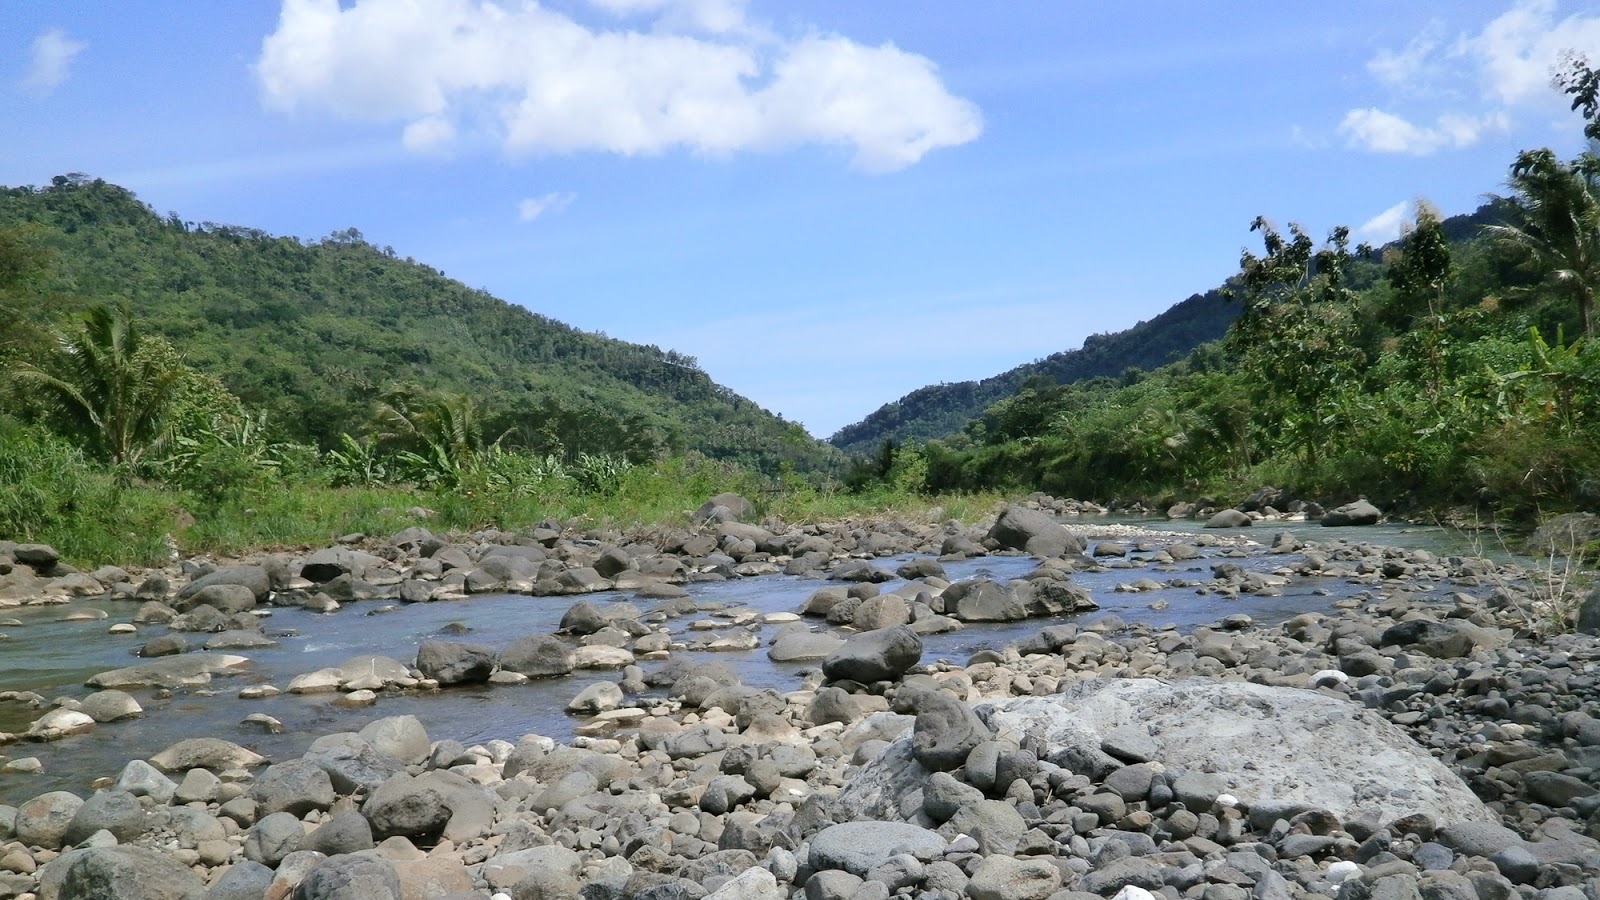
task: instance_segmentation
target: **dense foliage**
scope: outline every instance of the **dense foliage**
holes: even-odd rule
[[[502,446],[571,460],[584,453],[618,453],[634,463],[691,450],[774,473],[784,466],[815,473],[838,465],[839,455],[790,424],[715,383],[688,356],[586,333],[450,280],[443,273],[368,243],[352,228],[311,243],[241,227],[183,221],[176,213],[162,218],[121,187],[81,176],[57,176],[48,187],[0,188],[0,276],[17,285],[0,304],[0,333],[11,334],[13,323],[56,324],[66,312],[125,303],[138,329],[169,342],[189,368],[215,376],[247,409],[264,413],[274,437],[328,450],[340,448],[343,433],[383,430],[376,413],[384,397],[395,390],[426,391],[470,398],[483,433],[502,438]],[[0,410],[26,415],[13,404]]]
[[[1347,229],[1337,228],[1320,244],[1294,224],[1286,235],[1261,218],[1252,223],[1264,249],[1242,254],[1239,272],[1224,290],[1236,316],[1222,339],[1201,345],[1184,359],[1150,372],[1129,370],[1063,384],[1035,378],[993,403],[954,436],[925,443],[886,441],[850,474],[852,484],[883,482],[918,472],[924,490],[988,488],[1043,491],[1104,499],[1164,500],[1238,497],[1263,484],[1282,485],[1290,496],[1341,501],[1365,493],[1386,506],[1418,510],[1467,505],[1488,516],[1525,517],[1600,503],[1600,363],[1595,302],[1600,285],[1600,76],[1574,58],[1557,80],[1585,117],[1592,150],[1566,161],[1547,149],[1520,152],[1510,168],[1507,197],[1496,197],[1472,216],[1442,220],[1424,203],[1402,239],[1380,250],[1349,246]]]

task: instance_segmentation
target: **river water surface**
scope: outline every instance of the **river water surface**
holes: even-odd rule
[[[580,672],[567,678],[409,694],[381,694],[377,705],[359,710],[334,707],[328,694],[240,700],[237,691],[256,682],[286,686],[290,678],[365,654],[387,655],[410,664],[421,641],[434,637],[500,647],[526,634],[555,632],[562,615],[577,598],[480,594],[464,601],[401,605],[388,601],[356,601],[331,614],[314,614],[298,608],[273,608],[264,625],[278,647],[234,652],[252,660],[238,675],[215,678],[209,686],[173,691],[129,690],[147,710],[142,718],[97,726],[92,733],[49,744],[17,743],[0,749],[9,759],[36,755],[46,767],[43,775],[0,774],[0,802],[15,804],[46,790],[67,789],[83,794],[97,777],[115,776],[128,759],[147,757],[182,737],[213,736],[235,741],[277,761],[300,754],[316,735],[355,730],[382,716],[416,714],[434,739],[453,738],[467,744],[537,733],[565,741],[580,721],[564,714],[565,703],[591,682],[619,678],[616,671]],[[1262,553],[1259,544],[1241,558],[1232,544],[1202,548],[1202,559],[1161,567],[1106,568],[1074,574],[1102,608],[1081,618],[1115,613],[1126,621],[1189,627],[1243,612],[1262,623],[1277,623],[1304,611],[1329,611],[1331,603],[1364,588],[1341,579],[1293,579],[1279,596],[1243,595],[1235,599],[1186,587],[1143,593],[1117,592],[1115,586],[1143,577],[1207,581],[1213,564],[1226,553],[1249,570],[1271,571],[1297,558]],[[0,690],[28,690],[45,696],[81,698],[91,692],[83,683],[96,673],[141,662],[133,653],[165,628],[144,626],[138,635],[108,635],[109,625],[130,620],[138,605],[130,602],[80,601],[65,605],[4,610],[4,616],[22,621],[0,644]],[[1214,535],[1266,542],[1283,530],[1309,540],[1344,539],[1425,549],[1442,555],[1474,553],[1461,535],[1441,529],[1394,526],[1332,530],[1302,523],[1276,523]],[[835,582],[788,576],[691,583],[685,587],[702,607],[748,608],[763,612],[793,612],[816,589]],[[924,660],[963,661],[980,649],[997,649],[1061,620],[979,625],[925,638]],[[692,659],[715,659],[733,667],[747,685],[793,691],[803,670],[818,663],[774,664],[764,652],[779,626],[761,628],[762,648],[746,652],[690,653]],[[1028,557],[996,556],[944,564],[950,581],[981,576],[1003,581],[1030,573],[1037,563]],[[0,731],[21,732],[44,711],[0,701]],[[1114,520],[1121,524],[1181,532],[1198,530],[1198,522]],[[254,711],[271,715],[285,725],[284,733],[270,734],[240,720]],[[598,606],[631,600],[630,594],[607,592],[583,597]],[[109,619],[63,622],[65,615],[91,609],[105,610]],[[911,556],[877,561],[891,571]],[[452,624],[470,629],[464,637],[444,634]],[[701,615],[680,618],[670,625],[676,632]],[[1103,520],[1072,520],[1073,526],[1091,526]],[[1454,587],[1434,585],[1440,599]],[[187,635],[193,645],[203,642],[205,635]]]

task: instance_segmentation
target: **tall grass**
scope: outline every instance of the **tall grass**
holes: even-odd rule
[[[856,494],[821,488],[795,476],[768,478],[734,465],[698,457],[680,457],[628,468],[602,486],[562,477],[523,482],[512,488],[470,481],[449,489],[359,486],[329,487],[324,479],[263,474],[241,489],[225,493],[177,489],[136,480],[95,463],[60,438],[0,420],[0,539],[52,544],[74,565],[153,565],[167,560],[169,535],[183,553],[235,556],[257,551],[317,547],[349,533],[387,535],[418,524],[443,533],[492,527],[514,532],[548,519],[585,528],[688,525],[697,506],[723,490],[741,493],[755,503],[759,514],[801,524],[864,516],[895,517],[911,521],[972,520],[992,512],[999,494],[929,497],[905,489],[881,485]]]

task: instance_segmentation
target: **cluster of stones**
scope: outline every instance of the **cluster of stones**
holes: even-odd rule
[[[460,684],[514,683],[596,669],[619,669],[686,650],[749,651],[762,645],[761,627],[782,624],[770,654],[774,660],[820,659],[839,643],[832,635],[813,633],[788,613],[761,613],[745,608],[704,609],[681,586],[686,582],[786,573],[828,577],[851,586],[819,593],[802,611],[826,615],[835,626],[857,631],[908,623],[924,634],[960,627],[960,623],[1059,615],[1097,608],[1087,592],[1068,579],[1074,565],[1084,564],[1085,540],[1031,505],[1006,508],[990,528],[881,522],[765,528],[736,521],[751,512],[745,499],[725,493],[697,512],[700,528],[568,536],[548,522],[524,535],[483,531],[469,543],[455,543],[421,528],[410,528],[381,543],[356,535],[301,557],[273,554],[252,562],[219,566],[187,560],[172,571],[152,572],[136,583],[122,569],[67,573],[54,550],[38,545],[0,545],[12,560],[27,560],[33,602],[59,601],[71,594],[139,602],[129,624],[113,625],[112,632],[136,635],[142,626],[164,626],[166,632],[141,642],[136,654],[154,661],[96,674],[88,685],[104,689],[185,688],[206,685],[216,675],[237,674],[249,659],[233,653],[275,645],[262,622],[274,606],[297,606],[330,613],[355,600],[422,602],[457,599],[480,593],[579,594],[602,590],[632,590],[636,603],[593,604],[580,600],[565,613],[557,635],[531,634],[498,649],[468,641],[424,641],[413,660],[361,656],[328,669],[300,674],[285,686],[254,684],[240,691],[246,699],[289,693],[338,692],[340,706],[371,706],[386,690],[426,690]],[[878,598],[875,584],[897,577],[871,560],[914,551],[937,555],[945,561],[994,552],[1031,552],[1056,563],[1015,586],[983,581],[949,585],[937,560],[924,557],[899,568],[912,580],[892,595]],[[113,720],[78,710],[73,699],[10,695],[47,712],[22,736],[53,741]],[[77,586],[70,591],[40,588],[33,582],[48,576]]]
[[[1042,528],[1007,536],[999,523],[985,535],[929,533],[924,545],[959,538],[1021,548],[1046,559],[1023,584],[960,586],[926,570],[914,595],[877,594],[866,577],[816,602],[823,617],[848,604],[850,634],[821,653],[821,668],[790,692],[744,688],[728,666],[669,657],[650,672],[635,664],[573,701],[597,728],[564,746],[537,735],[471,747],[429,737],[415,718],[393,717],[317,739],[302,757],[272,764],[228,742],[196,738],[129,765],[89,799],[52,791],[0,814],[0,896],[202,898],[538,898],[542,900],[890,900],[1152,900],[1369,900],[1595,900],[1600,891],[1600,644],[1594,635],[1542,635],[1538,591],[1511,568],[1343,541],[1303,546],[1288,537],[1273,540],[1282,565],[1264,575],[1218,561],[1204,591],[1270,590],[1291,578],[1345,578],[1363,589],[1327,614],[1308,613],[1267,629],[1238,614],[1194,631],[1127,625],[1113,618],[1051,626],[1003,651],[985,651],[961,664],[924,661],[918,624],[969,612],[1032,603],[1037,584],[1063,583],[1073,536]],[[412,668],[370,657],[339,668],[337,686],[349,692],[362,677],[393,683],[506,666],[451,646],[435,647]],[[579,603],[565,627],[627,630]]]

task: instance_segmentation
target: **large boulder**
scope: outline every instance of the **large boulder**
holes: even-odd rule
[[[830,680],[849,680],[865,684],[896,679],[920,661],[924,646],[919,636],[905,625],[859,633],[848,638],[844,645],[827,656],[822,663],[823,674]]]
[[[253,767],[267,761],[265,757],[238,744],[219,738],[191,738],[181,740],[150,757],[150,763],[164,772],[181,772],[196,768],[204,768],[219,771],[228,769]]]
[[[573,670],[573,660],[571,650],[559,638],[548,634],[533,634],[515,640],[500,651],[500,665],[502,670],[519,673],[532,678],[568,676]]]
[[[240,584],[212,584],[176,599],[172,605],[179,613],[186,613],[200,606],[209,606],[224,614],[230,615],[249,611],[255,608],[258,599],[252,587]]]
[[[217,653],[191,653],[180,656],[160,659],[152,662],[122,668],[96,674],[86,681],[87,686],[98,688],[156,687],[178,687],[208,684],[214,674],[233,674],[250,661],[246,657]]]
[[[1025,697],[979,705],[978,712],[993,732],[1025,735],[1045,747],[1046,759],[1077,769],[1081,760],[1107,759],[1101,744],[1117,729],[1133,724],[1155,737],[1155,763],[1191,773],[1178,778],[1180,799],[1184,799],[1183,779],[1205,779],[1210,789],[1195,793],[1201,799],[1226,791],[1247,804],[1290,803],[1325,809],[1345,821],[1371,816],[1385,822],[1420,812],[1438,823],[1494,821],[1494,816],[1463,782],[1397,727],[1350,701],[1298,689],[1194,678],[1170,684],[1148,679],[1086,679],[1050,697]],[[903,806],[917,807],[913,793],[921,793],[931,774],[913,755],[912,737],[906,734],[862,768],[840,794],[838,816],[901,819]]]
[[[272,579],[267,569],[261,566],[231,566],[218,569],[192,581],[178,592],[176,600],[185,600],[207,587],[214,585],[242,585],[250,589],[258,602],[264,601],[272,588]]]
[[[42,900],[104,900],[108,898],[139,898],[143,900],[203,900],[208,895],[204,881],[187,866],[160,852],[132,845],[73,850],[58,857],[40,869],[38,897]]]
[[[1249,527],[1253,525],[1253,521],[1249,515],[1237,509],[1230,508],[1221,510],[1212,515],[1204,524],[1204,528],[1226,528]]]
[[[385,567],[386,563],[382,558],[369,554],[344,548],[327,548],[315,552],[304,560],[300,572],[301,576],[317,584],[323,584],[343,575],[349,575],[355,578],[364,578],[369,569]]]
[[[951,771],[963,765],[972,749],[993,736],[985,723],[977,717],[970,705],[941,690],[922,691],[911,700],[917,717],[912,736],[913,754],[922,765],[932,771]]]
[[[1383,513],[1374,505],[1364,499],[1342,505],[1326,513],[1321,520],[1321,525],[1329,527],[1356,526],[1368,526],[1377,524]]]
[[[414,715],[400,715],[375,720],[362,728],[358,734],[379,753],[406,764],[419,764],[427,758],[431,747],[431,742],[423,724]]]
[[[938,858],[945,850],[947,841],[937,833],[909,823],[886,821],[857,821],[832,825],[819,831],[810,841],[810,865],[818,871],[843,870],[863,878],[876,866],[897,853],[910,852],[922,858]]]
[[[1052,558],[1084,553],[1088,542],[1041,511],[1014,505],[1004,509],[987,535],[1003,547],[1024,551],[1041,558]]]
[[[431,640],[423,642],[418,651],[416,663],[418,669],[426,677],[435,679],[442,685],[481,683],[487,682],[495,670],[497,659],[495,651],[491,647],[463,643]]]

